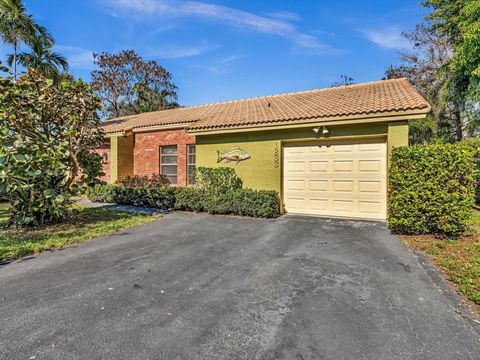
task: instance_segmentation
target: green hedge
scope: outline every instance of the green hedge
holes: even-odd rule
[[[140,206],[153,207],[164,210],[172,209],[199,212],[207,212],[213,214],[226,214],[255,217],[270,218],[279,216],[280,202],[278,193],[274,191],[260,191],[248,189],[242,189],[242,182],[233,169],[221,167],[216,169],[202,168],[197,169],[196,184],[195,188],[177,188],[165,186],[151,188],[126,186],[121,184],[109,185],[97,185],[87,190],[87,195],[90,200],[97,202],[106,202]]]
[[[475,149],[471,146],[460,144],[447,144],[445,145],[433,145],[402,147],[393,150],[389,175],[388,225],[395,232],[409,234],[425,234],[429,233],[450,236],[458,236],[465,232],[474,202],[477,171],[475,164]]]

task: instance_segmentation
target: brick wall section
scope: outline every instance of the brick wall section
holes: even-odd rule
[[[195,144],[195,137],[186,133],[183,129],[178,129],[155,132],[135,133],[134,156],[134,175],[149,175],[160,172],[160,146],[177,145],[177,186],[183,187],[187,186],[187,145],[191,145]]]
[[[99,148],[95,149],[95,153],[96,152],[103,156],[102,171],[106,174],[99,179],[103,181],[109,183],[110,175],[110,146],[111,145],[107,144],[106,145]]]

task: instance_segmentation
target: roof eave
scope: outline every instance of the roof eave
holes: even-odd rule
[[[401,121],[425,118],[432,108],[429,105],[423,109],[419,109],[403,111],[386,112],[367,114],[318,118],[312,118],[300,120],[291,120],[289,124],[288,121],[280,121],[264,124],[249,125],[241,127],[223,127],[219,128],[187,129],[187,133],[194,135],[212,135],[217,134],[256,131],[299,128],[311,126],[324,126],[341,125],[358,124],[373,123],[395,121]]]

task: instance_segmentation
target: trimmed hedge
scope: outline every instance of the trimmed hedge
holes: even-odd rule
[[[149,188],[125,186],[121,184],[109,185],[97,185],[88,189],[86,193],[89,199],[96,202],[104,202],[140,206],[153,207],[163,210],[168,210],[172,209],[199,212],[207,212],[213,214],[225,214],[255,217],[270,218],[280,216],[280,200],[277,192],[260,190],[242,189],[242,182],[233,169],[220,167],[214,169],[198,168],[195,188],[177,188],[165,186]],[[131,180],[126,184],[132,184]]]
[[[475,149],[471,146],[460,144],[445,144],[443,145],[421,145],[397,148],[393,150],[389,176],[388,225],[395,232],[409,234],[433,234],[451,236],[458,236],[464,233],[468,223],[474,203],[477,174],[475,163]]]

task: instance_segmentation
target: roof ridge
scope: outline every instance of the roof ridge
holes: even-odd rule
[[[403,77],[402,78],[398,78],[372,81],[354,84],[314,89],[299,91],[288,92],[271,95],[264,95],[255,97],[235,99],[233,100],[221,101],[209,103],[181,107],[185,109],[202,107],[209,106],[213,105],[226,104],[245,101],[262,99],[269,98],[273,98],[288,95],[306,94],[307,93],[329,91],[336,90],[346,88],[358,87],[377,84],[382,83],[404,81],[407,79]]]

